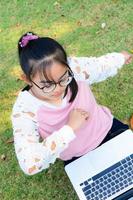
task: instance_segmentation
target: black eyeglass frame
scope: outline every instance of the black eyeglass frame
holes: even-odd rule
[[[47,92],[44,91],[44,89],[46,86],[41,87],[35,83],[35,82],[31,80],[32,83],[41,90],[45,93],[49,93],[53,92],[58,84],[62,87],[64,87],[70,84],[70,83],[74,77],[74,76],[73,72],[69,69],[67,70],[66,71],[64,75],[68,72],[69,72],[69,76],[66,78],[72,77],[71,81],[67,84],[63,86],[60,84],[62,80],[60,80],[57,82],[53,82],[51,81],[54,86],[55,84],[55,86],[51,91]]]

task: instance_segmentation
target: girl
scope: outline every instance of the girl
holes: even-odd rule
[[[30,32],[21,37],[18,44],[18,49],[20,64],[23,71],[23,80],[28,84],[19,94],[13,108],[12,117],[15,150],[20,166],[25,173],[29,175],[35,174],[49,167],[49,163],[54,163],[57,157],[64,160],[66,164],[92,150],[104,142],[125,130],[129,127],[123,124],[114,118],[108,108],[98,105],[88,85],[94,82],[102,81],[108,77],[116,74],[118,69],[121,68],[124,63],[128,63],[132,60],[130,56],[127,52],[121,53],[114,53],[108,54],[99,58],[68,58],[64,49],[57,41],[47,37],[39,37],[35,34]]]

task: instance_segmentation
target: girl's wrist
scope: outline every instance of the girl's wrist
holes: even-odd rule
[[[132,59],[132,55],[126,51],[122,51],[121,53],[124,57],[125,61],[125,64],[127,64],[131,63]]]

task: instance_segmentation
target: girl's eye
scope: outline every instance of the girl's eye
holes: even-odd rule
[[[41,87],[44,87],[42,88],[46,87],[47,88],[51,87],[52,83],[50,83],[44,82],[46,83],[42,83]]]
[[[46,88],[49,88],[53,85],[51,84],[47,83],[49,84],[44,84],[45,89]]]
[[[69,77],[67,77],[63,78],[60,82],[63,82],[61,83],[68,81]]]

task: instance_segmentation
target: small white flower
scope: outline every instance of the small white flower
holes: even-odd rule
[[[59,2],[56,1],[53,5],[55,6],[59,6],[60,5]]]
[[[106,23],[102,23],[101,25],[101,29],[102,27],[104,29],[106,25]]]

